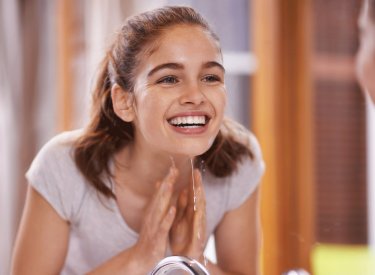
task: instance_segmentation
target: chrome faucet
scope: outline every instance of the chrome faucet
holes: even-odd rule
[[[302,269],[294,269],[283,273],[282,275],[310,275],[306,270]]]
[[[161,274],[176,275],[188,274],[197,275],[209,275],[209,273],[205,267],[196,260],[181,256],[171,256],[167,257],[160,261],[150,274],[151,275],[163,275]]]

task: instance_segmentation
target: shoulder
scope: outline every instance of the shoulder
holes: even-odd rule
[[[252,195],[259,185],[265,170],[265,164],[263,160],[261,148],[257,139],[253,133],[240,124],[232,120],[226,118],[220,130],[225,140],[229,140],[230,146],[227,147],[227,151],[224,156],[230,156],[224,159],[214,158],[216,162],[220,163],[220,169],[226,169],[231,161],[236,162],[236,166],[230,174],[220,178],[211,171],[206,177],[207,182],[205,187],[208,191],[210,199],[214,197],[224,199],[224,212],[237,208],[248,198]],[[247,149],[251,154],[244,153]]]
[[[226,211],[232,210],[237,208],[245,202],[255,191],[259,187],[263,175],[265,170],[265,166],[263,160],[259,157],[251,159],[250,156],[242,159],[238,167],[234,173],[227,178],[226,185]]]
[[[34,159],[28,172],[28,174],[38,173],[51,176],[63,175],[68,172],[75,172],[75,164],[73,154],[74,144],[81,134],[82,130],[73,130],[75,131],[64,132],[60,133],[49,140],[39,151]]]
[[[46,154],[51,154],[60,153],[63,151],[70,151],[73,147],[74,144],[81,135],[83,130],[79,129],[78,130],[70,131],[63,132],[58,134],[49,140],[41,149],[39,153]]]
[[[81,130],[75,130],[73,131],[69,131],[60,133],[50,139],[39,151],[33,161],[32,166],[38,164],[43,164],[49,165],[66,162],[71,162],[73,159],[73,153],[74,145],[77,139],[78,139],[82,132]]]
[[[49,175],[49,176],[61,174],[65,173],[67,170],[71,170],[75,168],[73,153],[74,145],[77,139],[81,134],[81,130],[76,130],[74,131],[64,132],[57,135],[50,139],[39,151],[36,155],[32,163],[28,172],[28,175],[33,174]]]
[[[265,164],[262,155],[262,151],[259,143],[255,135],[250,131],[240,124],[230,119],[225,119],[223,124],[224,134],[231,137],[232,139],[246,147],[252,153],[252,157],[248,156],[243,157],[239,162],[236,171],[228,177],[228,191],[227,211],[238,207],[250,196],[251,196],[259,185],[262,177],[265,171]]]
[[[64,132],[55,136],[46,143],[38,153],[34,159],[26,175],[27,180],[33,187],[37,191],[45,198],[60,215],[63,219],[72,221],[74,214],[78,208],[85,191],[84,179],[80,174],[75,164],[73,154],[74,143],[81,134],[80,130]]]

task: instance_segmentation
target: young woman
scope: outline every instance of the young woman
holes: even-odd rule
[[[27,174],[27,178],[30,184],[25,209],[16,243],[12,268],[13,274],[147,274],[162,259],[168,255],[183,255],[203,262],[212,274],[258,274],[259,231],[258,210],[258,185],[264,169],[259,146],[254,136],[236,123],[223,117],[227,94],[224,82],[224,70],[219,40],[202,17],[189,7],[165,7],[138,15],[127,20],[121,29],[103,61],[93,97],[93,111],[91,121],[85,129],[60,134],[45,145],[34,160]],[[205,263],[203,252],[208,238],[211,234],[215,235],[217,258],[217,264]],[[192,169],[193,165],[202,169]]]
[[[359,23],[360,39],[360,45],[359,50],[357,56],[357,73],[359,81],[364,91],[368,93],[373,103],[375,103],[375,83],[374,79],[375,73],[375,0],[364,0],[363,3],[361,12],[358,23]]]

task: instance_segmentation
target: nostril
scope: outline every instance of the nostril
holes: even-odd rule
[[[199,92],[195,92],[197,93],[188,93],[182,96],[181,99],[181,103],[186,104],[190,104],[199,105],[205,102],[206,100],[206,98],[203,93]]]

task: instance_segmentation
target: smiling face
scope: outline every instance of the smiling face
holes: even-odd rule
[[[150,52],[144,54],[136,71],[134,90],[135,100],[134,104],[135,116],[133,122],[135,126],[135,136],[134,145],[149,151],[167,153],[173,155],[185,155],[194,156],[202,154],[211,146],[219,130],[223,118],[226,101],[226,92],[224,82],[224,70],[222,64],[222,57],[217,42],[199,26],[178,25],[167,28],[157,40],[157,44]]]
[[[360,34],[360,47],[357,56],[357,71],[358,79],[363,89],[369,94],[371,99],[374,104],[375,100],[375,78],[374,80],[375,72],[375,20],[370,17],[369,8],[369,2],[366,0],[363,5],[361,13],[358,21]]]

